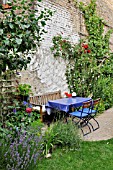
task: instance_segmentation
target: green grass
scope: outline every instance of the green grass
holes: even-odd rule
[[[47,159],[45,158],[37,162],[38,167],[35,170],[75,170],[113,170],[113,139],[112,139],[105,141],[87,142],[82,142],[79,150],[71,151],[61,149],[57,149],[53,152],[52,157]]]

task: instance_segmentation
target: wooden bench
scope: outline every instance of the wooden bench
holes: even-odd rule
[[[47,113],[43,112],[42,108],[45,104],[46,106],[46,104],[48,101],[49,100],[53,100],[62,98],[61,95],[61,91],[59,90],[60,91],[51,92],[39,95],[32,96],[31,95],[29,99],[31,104],[34,106],[39,106],[40,108],[39,112],[40,112],[41,120],[43,123],[43,116]]]

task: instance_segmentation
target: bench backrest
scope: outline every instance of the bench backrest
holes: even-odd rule
[[[61,91],[59,90],[60,91],[51,92],[39,95],[31,96],[30,97],[30,103],[33,105],[38,105],[36,106],[41,105],[45,105],[48,101],[49,100],[53,100],[62,98],[61,95]]]

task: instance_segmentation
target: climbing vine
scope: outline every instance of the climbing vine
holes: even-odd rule
[[[60,35],[53,37],[53,45],[51,49],[52,50],[55,57],[60,56],[69,61],[67,68],[66,75],[68,86],[71,92],[75,91],[79,96],[87,96],[91,95],[94,98],[101,97],[102,101],[102,108],[100,109],[106,109],[112,106],[113,102],[112,97],[113,99],[113,92],[110,90],[113,89],[113,55],[110,51],[109,44],[109,40],[110,36],[113,31],[113,30],[109,30],[105,34],[104,29],[104,20],[97,15],[96,12],[96,0],[91,0],[91,1],[87,6],[82,3],[83,2],[77,3],[76,3],[79,8],[82,12],[85,20],[86,29],[88,33],[88,35],[85,39],[81,39],[79,43],[77,45],[70,42],[69,39],[65,39]]]

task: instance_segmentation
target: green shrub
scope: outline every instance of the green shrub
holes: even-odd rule
[[[47,155],[49,152],[53,150],[54,146],[59,147],[65,147],[71,149],[77,149],[79,147],[80,143],[80,136],[79,136],[77,127],[71,122],[73,121],[68,121],[68,123],[64,123],[63,121],[58,121],[54,123],[46,130],[43,138],[44,141],[43,142],[43,153]]]

